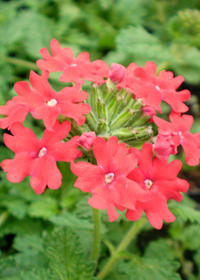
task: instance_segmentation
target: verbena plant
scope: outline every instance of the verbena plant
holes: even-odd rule
[[[89,52],[83,52],[75,58],[70,48],[62,49],[57,39],[52,39],[51,44],[51,55],[46,48],[41,49],[42,58],[36,62],[42,72],[40,76],[31,70],[29,80],[16,82],[14,88],[17,95],[0,108],[0,114],[6,116],[0,120],[0,127],[9,131],[4,136],[5,145],[15,153],[14,159],[3,159],[1,166],[7,174],[7,179],[13,183],[19,183],[29,176],[31,185],[36,194],[42,194],[47,187],[57,192],[62,182],[61,170],[66,181],[71,180],[72,176],[68,170],[66,177],[63,165],[57,166],[56,162],[70,162],[71,172],[77,176],[74,186],[86,193],[90,193],[88,200],[89,205],[84,204],[87,210],[92,207],[93,225],[91,221],[91,215],[81,210],[83,206],[77,207],[79,218],[67,212],[50,218],[53,223],[68,226],[56,228],[50,236],[44,237],[46,246],[37,235],[26,236],[29,245],[24,249],[20,245],[20,239],[16,239],[15,248],[34,256],[36,268],[31,263],[25,264],[24,255],[19,253],[15,258],[4,258],[1,264],[2,279],[135,279],[149,279],[149,273],[153,279],[181,279],[175,271],[180,267],[174,259],[178,258],[167,242],[160,240],[156,246],[150,245],[142,258],[126,250],[142,230],[149,227],[147,220],[156,229],[161,229],[164,221],[168,223],[175,222],[175,213],[185,221],[200,222],[199,213],[188,206],[182,207],[172,203],[169,211],[167,200],[182,201],[182,193],[187,192],[189,185],[187,181],[177,177],[182,165],[180,160],[169,161],[170,155],[176,155],[178,146],[182,146],[185,153],[186,163],[191,166],[198,166],[200,156],[200,133],[191,134],[190,130],[194,118],[186,113],[189,108],[183,103],[190,98],[190,92],[186,90],[176,91],[185,79],[181,76],[174,77],[172,72],[163,70],[158,73],[154,62],[147,62],[144,67],[139,67],[136,63],[132,63],[126,68],[120,64],[112,63],[110,69],[103,60],[90,61]],[[115,248],[108,236],[101,251],[101,233],[105,236],[105,226],[101,224],[100,211],[104,209],[103,220],[107,220],[106,211],[110,222],[128,219],[133,225],[122,230],[119,245]],[[39,140],[32,130],[23,125],[29,112],[35,120],[42,120],[45,128]],[[59,72],[59,81],[66,84],[58,91],[53,90],[48,81],[50,72]],[[166,102],[171,108],[168,122],[156,116],[156,112],[162,113],[161,103]],[[88,240],[84,235],[79,239],[73,229],[90,230],[94,235],[89,235],[89,245],[85,244],[84,239]],[[183,262],[183,252],[178,246],[180,239],[176,236],[179,259]],[[42,206],[43,202],[35,201],[35,211]],[[55,203],[55,199],[47,197],[50,208]],[[91,84],[87,91],[81,89],[86,82]],[[110,249],[109,259],[105,253],[105,245]],[[191,230],[198,230],[200,226],[192,225]],[[182,223],[177,225],[182,231]],[[83,252],[82,246],[88,249]],[[120,264],[116,269],[116,262]],[[62,192],[59,199],[63,198]],[[2,219],[6,217],[6,211]],[[161,258],[159,254],[165,254]],[[52,216],[47,214],[46,218]]]

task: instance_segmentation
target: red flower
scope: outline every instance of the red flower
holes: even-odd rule
[[[134,169],[127,177],[131,180],[138,183],[147,194],[147,198],[145,202],[138,201],[136,205],[136,210],[138,211],[128,209],[126,215],[128,219],[133,221],[138,220],[141,216],[144,210],[149,221],[156,229],[160,229],[163,224],[162,218],[167,222],[172,222],[175,220],[175,216],[169,211],[167,204],[167,200],[172,199],[179,201],[183,198],[180,192],[186,192],[189,187],[188,181],[183,180],[176,177],[182,166],[181,162],[179,160],[175,160],[168,164],[168,163],[159,159],[155,157],[152,162],[153,152],[153,146],[149,143],[145,143],[140,151],[135,148],[130,148],[130,152],[132,152],[138,155],[138,168]]]
[[[172,141],[170,132],[164,131],[160,133],[157,136],[156,142],[154,146],[154,151],[156,155],[156,157],[163,160],[168,161],[168,159],[171,154],[175,155],[177,153],[177,149],[176,145]]]
[[[59,43],[56,39],[53,39],[50,44],[52,56],[48,52],[47,48],[42,48],[40,52],[44,60],[37,60],[37,64],[42,71],[46,69],[50,72],[54,72],[61,71],[63,72],[59,80],[62,82],[72,82],[72,81],[77,83],[84,84],[83,79],[91,81],[98,83],[104,83],[103,77],[108,77],[108,67],[106,63],[101,60],[97,60],[91,63],[89,57],[89,52],[84,52],[78,55],[77,59],[73,57],[73,52],[70,48],[66,48],[62,49]]]
[[[16,153],[14,159],[7,159],[2,162],[1,166],[5,172],[8,172],[7,177],[10,182],[17,183],[21,182],[26,177],[30,175],[31,177],[30,181],[31,185],[37,194],[41,194],[48,184],[48,188],[55,189],[60,188],[62,175],[56,165],[56,161],[64,161],[69,162],[82,155],[82,153],[76,149],[78,136],[65,143],[60,142],[68,135],[71,128],[70,122],[66,121],[61,124],[57,121],[54,127],[54,131],[51,132],[46,129],[41,140],[39,140],[29,128],[25,128],[21,123],[14,123],[11,127],[12,136],[7,134],[4,135],[4,139],[6,146]]]
[[[77,142],[79,146],[82,146],[85,150],[89,151],[90,149],[93,145],[94,140],[96,137],[96,133],[93,131],[89,132],[87,132],[82,134],[78,140],[78,142]]]
[[[130,88],[132,84],[133,84],[137,83],[139,79],[135,77],[134,72],[134,70],[139,66],[135,63],[131,63],[125,70],[125,74],[123,79],[119,84],[118,82],[117,88]]]
[[[134,72],[135,76],[139,78],[139,83],[133,83],[130,87],[133,93],[139,98],[144,98],[144,102],[145,104],[153,107],[160,112],[162,112],[160,105],[161,101],[163,100],[171,106],[174,111],[179,112],[184,112],[188,111],[188,107],[182,102],[190,99],[190,93],[188,90],[184,90],[177,92],[176,90],[181,84],[185,79],[181,76],[173,77],[173,72],[162,70],[156,77],[156,64],[153,62],[147,62],[144,67],[145,68],[140,67],[136,68]]]
[[[143,107],[142,108],[142,109],[144,116],[150,116],[151,118],[149,120],[150,123],[154,122],[153,121],[153,116],[156,116],[156,112],[153,107],[149,106],[145,106]]]
[[[29,111],[29,107],[25,106],[22,104],[17,104],[10,100],[5,104],[7,105],[3,106],[0,106],[0,114],[7,116],[7,117],[0,119],[0,126],[2,129],[6,129],[6,128],[10,129],[10,127],[14,122],[18,122],[23,123]]]
[[[74,174],[79,177],[75,183],[75,187],[80,188],[83,192],[92,192],[92,198],[88,200],[92,207],[100,209],[107,209],[110,221],[117,219],[118,215],[114,207],[116,207],[124,210],[126,208],[135,209],[135,204],[137,200],[144,200],[145,191],[136,183],[126,178],[127,174],[136,167],[137,161],[134,154],[127,154],[127,148],[124,143],[118,144],[118,139],[114,136],[107,141],[99,137],[95,138],[93,145],[93,149],[94,155],[97,161],[97,165],[85,162],[71,163],[71,169]]]
[[[172,141],[176,147],[180,145],[182,145],[183,149],[185,152],[186,158],[186,162],[188,165],[195,166],[199,164],[200,152],[200,133],[191,134],[189,131],[192,125],[193,121],[193,117],[189,115],[182,115],[173,111],[172,111],[169,117],[171,123],[157,117],[153,117],[153,119],[155,123],[159,128],[159,133],[163,133],[163,131],[168,131],[171,135],[170,139],[167,141]]]
[[[122,65],[116,63],[112,63],[110,68],[108,78],[114,83],[118,83],[122,82],[123,79],[125,75],[126,68]]]
[[[32,86],[32,90],[27,82],[22,81],[15,84],[15,90],[18,96],[13,97],[9,104],[10,107],[11,101],[12,105],[11,109],[6,103],[5,110],[3,106],[0,109],[1,114],[7,113],[6,108],[8,108],[9,120],[4,120],[7,118],[1,120],[3,125],[11,124],[16,121],[23,122],[29,110],[35,119],[43,119],[44,124],[47,129],[52,131],[56,121],[59,115],[61,114],[67,117],[75,120],[79,125],[83,125],[85,121],[85,116],[82,115],[89,113],[91,109],[89,105],[81,102],[88,98],[88,93],[84,91],[80,91],[80,84],[73,87],[64,87],[61,91],[56,93],[50,86],[48,82],[49,73],[46,69],[41,76],[32,71],[30,73],[30,82]],[[16,118],[19,114],[20,118]]]

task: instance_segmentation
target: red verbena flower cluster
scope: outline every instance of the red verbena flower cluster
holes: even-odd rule
[[[102,60],[90,61],[89,53],[83,52],[75,58],[71,49],[67,48],[62,49],[58,41],[54,38],[51,42],[51,55],[45,47],[41,51],[42,58],[36,62],[42,72],[41,76],[31,70],[29,78],[30,83],[22,81],[15,84],[14,88],[17,95],[7,102],[5,106],[0,106],[0,114],[6,116],[0,120],[0,128],[9,129],[12,135],[4,134],[4,142],[15,154],[14,159],[5,159],[1,164],[10,182],[19,183],[27,176],[31,176],[30,183],[37,194],[41,194],[47,186],[52,189],[60,188],[62,176],[55,161],[71,162],[71,170],[78,177],[74,186],[85,192],[90,192],[92,196],[89,200],[89,204],[94,208],[107,210],[110,222],[116,220],[119,216],[118,211],[126,211],[126,218],[132,221],[138,220],[144,211],[150,223],[159,230],[163,224],[163,219],[167,222],[173,222],[175,218],[168,208],[167,201],[171,199],[179,201],[183,198],[180,192],[186,192],[190,186],[187,182],[177,177],[182,165],[179,160],[169,162],[169,156],[177,154],[177,147],[181,144],[186,155],[186,163],[193,166],[199,164],[200,152],[200,133],[191,134],[189,130],[193,122],[193,116],[182,114],[189,110],[183,102],[191,98],[188,90],[176,91],[184,80],[182,76],[174,77],[172,72],[163,70],[156,76],[156,66],[154,62],[147,62],[143,68],[132,62],[127,68],[119,64],[113,63],[110,68]],[[29,112],[37,120],[43,120],[45,128],[43,136],[40,141],[29,128],[24,127],[23,122]],[[57,92],[53,90],[48,81],[50,72],[62,72],[58,81],[72,84]],[[162,113],[161,104],[164,101],[172,107],[168,122],[156,116],[156,111]],[[158,137],[152,138],[151,122],[158,126]],[[85,80],[92,82],[90,93],[82,90]],[[79,158],[78,162],[74,161]]]

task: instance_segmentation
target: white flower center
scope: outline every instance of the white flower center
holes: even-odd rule
[[[184,138],[181,131],[178,132],[178,133],[181,139],[182,138],[183,139]]]
[[[70,66],[73,67],[77,66],[77,64],[73,63],[75,64],[71,64]]]
[[[47,105],[51,107],[55,106],[57,104],[57,100],[55,99],[51,99],[51,100],[47,102]]]
[[[160,90],[160,87],[159,86],[155,86],[156,89],[159,90]]]
[[[145,185],[147,189],[150,189],[153,184],[153,183],[150,179],[146,179],[144,182]]]
[[[47,151],[47,149],[48,148],[44,147],[39,151],[38,156],[39,157],[41,157],[45,155]]]
[[[114,173],[109,173],[105,175],[105,183],[108,184],[109,184],[113,181],[114,177]]]

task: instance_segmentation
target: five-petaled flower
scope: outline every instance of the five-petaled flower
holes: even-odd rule
[[[60,188],[62,176],[56,164],[56,161],[63,161],[70,162],[83,154],[75,148],[78,146],[77,142],[78,136],[73,137],[70,141],[63,143],[61,142],[68,134],[71,128],[70,122],[66,121],[61,124],[57,121],[54,127],[54,131],[45,130],[42,138],[40,141],[30,129],[25,127],[20,123],[14,123],[11,127],[11,132],[13,136],[6,134],[4,136],[4,141],[7,147],[9,147],[12,151],[16,153],[14,159],[7,159],[2,161],[1,166],[5,172],[8,172],[7,177],[10,182],[17,183],[21,182],[26,177],[30,175],[30,183],[36,193],[41,195],[47,186],[51,189],[55,189]]]
[[[170,113],[169,118],[171,122],[168,122],[164,120],[157,117],[153,117],[153,119],[155,123],[159,128],[159,133],[162,133],[166,131],[172,135],[167,139],[176,146],[182,145],[184,151],[186,156],[186,162],[188,165],[195,166],[199,164],[200,152],[200,133],[197,133],[193,134],[189,132],[193,122],[193,117],[190,115],[182,115],[173,111]]]
[[[169,211],[167,204],[167,200],[172,199],[179,201],[183,198],[180,192],[185,192],[188,190],[189,186],[188,182],[182,179],[177,178],[177,175],[180,170],[182,166],[181,161],[175,160],[169,163],[165,161],[161,160],[156,157],[152,160],[153,156],[153,146],[149,143],[145,143],[140,151],[135,148],[129,148],[130,153],[136,154],[138,159],[138,168],[136,168],[129,173],[127,177],[135,182],[137,182],[146,193],[146,199],[144,202],[138,201],[136,205],[136,210],[128,209],[126,213],[127,218],[132,221],[138,220],[141,216],[143,211],[145,212],[147,217],[149,221],[156,229],[160,229],[163,224],[162,218],[167,222],[172,222],[175,220],[175,216]]]
[[[127,175],[137,166],[137,160],[135,154],[128,154],[127,146],[123,143],[118,144],[118,137],[112,136],[107,141],[100,137],[95,138],[93,145],[93,152],[98,164],[96,165],[86,162],[71,163],[71,170],[78,178],[75,183],[74,187],[80,188],[83,192],[92,192],[92,198],[89,199],[89,203],[92,207],[100,209],[106,209],[108,213],[110,221],[114,221],[118,218],[118,214],[115,209],[115,207],[122,211],[127,208],[135,210],[136,201],[145,201],[146,192],[135,182],[127,178]]]
[[[109,70],[107,65],[104,61],[100,60],[95,60],[97,61],[90,62],[89,53],[85,52],[79,54],[77,58],[74,59],[73,52],[70,48],[66,48],[62,49],[59,43],[56,39],[53,39],[50,44],[52,56],[48,52],[47,48],[42,48],[40,52],[43,58],[37,61],[37,65],[39,66],[42,71],[46,69],[50,72],[62,71],[62,73],[59,80],[62,82],[74,82],[80,84],[85,84],[84,80],[88,80],[100,84],[104,83],[104,77],[108,77],[108,72]]]
[[[132,92],[136,97],[140,98],[144,98],[144,104],[151,106],[155,109],[162,113],[162,110],[160,106],[161,101],[163,100],[171,106],[174,111],[179,112],[184,112],[188,111],[188,107],[182,102],[190,99],[190,94],[189,90],[184,90],[177,92],[177,89],[185,79],[181,76],[174,77],[172,72],[163,70],[156,77],[156,64],[153,62],[147,62],[144,67],[145,68],[139,67],[135,68],[134,74],[138,79],[137,83],[135,82],[130,83],[129,86]]]
[[[88,93],[85,91],[80,91],[80,85],[76,85],[72,87],[64,87],[60,92],[55,92],[50,86],[48,82],[49,73],[46,69],[41,76],[32,71],[30,73],[30,77],[29,77],[32,88],[31,90],[28,82],[21,81],[16,83],[14,88],[18,96],[13,97],[12,101],[8,101],[5,106],[0,106],[0,113],[9,116],[0,120],[0,126],[3,128],[9,127],[13,123],[18,121],[22,123],[26,117],[29,111],[35,119],[43,119],[44,124],[47,129],[52,131],[54,126],[57,119],[60,114],[64,115],[65,117],[74,119],[79,125],[83,125],[85,121],[85,117],[84,114],[88,114],[91,110],[91,107],[89,105],[82,102],[88,98]]]

